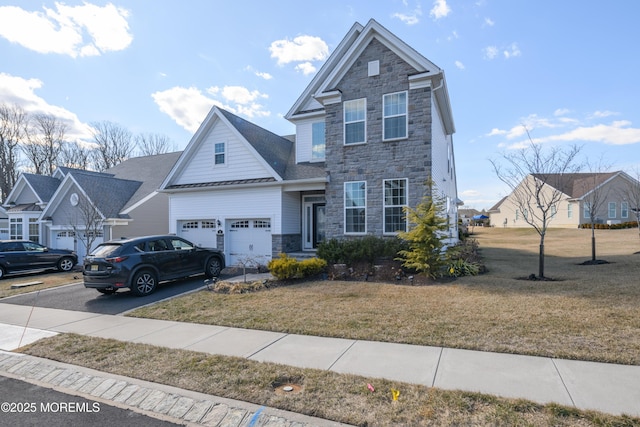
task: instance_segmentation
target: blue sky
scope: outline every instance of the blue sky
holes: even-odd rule
[[[365,25],[372,17],[445,71],[456,127],[454,138],[459,196],[469,208],[489,208],[509,191],[496,177],[489,161],[526,142],[525,125],[536,142],[560,147],[573,144],[582,146],[583,159],[595,162],[602,159],[614,169],[633,171],[640,167],[640,58],[638,54],[640,2],[617,0],[609,2],[590,0],[377,0],[306,1],[124,0],[100,1],[0,0],[0,103],[19,104],[27,111],[55,114],[68,124],[68,138],[90,141],[89,124],[102,121],[116,122],[134,133],[156,133],[169,136],[177,149],[183,149],[212,105],[219,105],[280,135],[294,134],[294,127],[283,118],[319,68],[355,22]]]

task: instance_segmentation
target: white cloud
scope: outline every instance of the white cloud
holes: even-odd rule
[[[554,112],[555,117],[551,119],[532,114],[520,120],[520,124],[508,130],[494,128],[484,136],[491,137],[503,137],[507,140],[519,139],[525,135],[528,130],[534,143],[561,142],[593,142],[611,145],[627,145],[640,143],[640,128],[632,127],[632,122],[625,120],[614,121],[610,123],[591,123],[593,118],[598,118],[595,114],[586,115],[586,121],[564,116],[570,111],[566,109],[559,109]],[[521,148],[529,144],[528,138],[514,143],[501,142],[499,146],[511,148]],[[534,132],[537,128],[538,132]]]
[[[322,60],[327,58],[329,51],[328,46],[321,38],[307,35],[301,35],[291,40],[285,39],[272,42],[269,49],[271,53],[271,57],[277,59],[278,66],[294,62],[302,62]]]
[[[596,118],[603,118],[615,115],[617,115],[620,113],[608,111],[604,110],[606,111],[595,111],[592,115],[591,117]]]
[[[211,87],[206,90],[206,94],[196,87],[183,87],[177,86],[166,90],[153,93],[152,97],[162,112],[172,118],[178,125],[191,132],[195,132],[212,107],[214,105],[236,114],[249,118],[270,116],[270,112],[266,110],[264,106],[258,103],[257,100],[269,97],[255,90],[251,91],[244,87],[240,86]]]
[[[435,0],[433,8],[430,11],[430,16],[434,17],[435,20],[446,17],[451,11],[451,9],[447,4],[446,0]]]
[[[19,44],[28,49],[41,53],[54,53],[68,55],[72,57],[83,56],[96,56],[109,51],[117,51],[125,49],[131,44],[133,38],[129,31],[127,19],[130,13],[126,10],[115,6],[111,3],[101,7],[88,3],[78,6],[67,6],[63,3],[55,2],[55,10],[43,6],[44,12],[35,11],[31,12],[15,6],[6,6],[0,7],[0,36],[14,43]]]
[[[262,78],[266,80],[270,80],[274,77],[272,75],[266,72],[260,72],[256,71],[255,74],[257,76]]]
[[[495,25],[495,22],[489,18],[487,18],[489,17],[485,18],[484,22],[486,26],[490,26],[491,27]]]
[[[455,62],[456,67],[461,70],[464,70],[465,68],[464,64],[461,61],[457,60]]]
[[[419,3],[415,9],[414,9],[412,13],[408,14],[402,13],[395,13],[390,16],[393,18],[397,18],[403,22],[408,25],[414,25],[419,23],[422,12],[421,6]],[[404,6],[408,6],[407,2],[403,2]]]
[[[541,142],[552,141],[577,141],[600,142],[609,145],[626,145],[640,143],[640,128],[629,127],[633,124],[629,121],[622,120],[620,121],[615,121],[609,124],[600,124],[592,126],[582,126],[565,133],[551,136],[540,139]]]
[[[515,42],[511,44],[511,45],[504,49],[503,54],[506,59],[508,59],[521,56],[521,52],[517,44]]]
[[[569,109],[565,108],[559,108],[554,111],[554,116],[558,117],[559,116],[563,116],[569,113],[570,111]]]
[[[316,70],[316,68],[312,63],[308,62],[304,62],[299,64],[294,68],[298,71],[301,71],[304,75],[308,75],[313,74]]]
[[[49,104],[42,98],[36,94],[37,90],[43,87],[43,82],[38,79],[26,79],[8,74],[4,73],[0,73],[0,98],[4,104],[10,105],[18,105],[26,112],[32,114],[41,113],[54,116],[63,122],[67,127],[66,134],[67,138],[74,141],[85,140],[89,140],[92,136],[89,125],[80,121],[76,114],[62,107]]]
[[[483,49],[485,59],[490,59],[490,60],[495,58],[498,54],[498,48],[495,46],[487,46],[487,47]]]

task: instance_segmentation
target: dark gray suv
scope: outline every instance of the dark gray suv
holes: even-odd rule
[[[93,288],[104,294],[112,294],[122,288],[129,288],[134,295],[143,296],[150,294],[155,290],[159,282],[178,279],[204,273],[208,278],[217,277],[225,266],[225,260],[223,252],[217,249],[201,248],[182,238],[174,235],[157,235],[109,241],[101,244],[84,260],[84,287]]]
[[[78,261],[76,253],[70,250],[62,249],[52,249],[31,241],[17,240],[4,240],[0,242],[0,279],[9,273],[56,268],[61,271],[71,271]]]

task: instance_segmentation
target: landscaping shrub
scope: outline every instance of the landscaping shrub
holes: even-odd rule
[[[279,258],[270,260],[267,266],[272,275],[281,280],[285,280],[303,278],[317,275],[323,271],[327,264],[324,260],[317,258],[312,258],[301,261],[299,261],[281,252]]]
[[[317,253],[318,257],[324,260],[329,264],[345,264],[349,266],[360,263],[367,263],[373,266],[378,260],[387,258],[392,259],[397,256],[398,252],[403,249],[406,249],[407,243],[395,237],[385,237],[366,236],[361,238],[345,239],[341,240],[335,239],[331,239],[323,242],[318,246]]]

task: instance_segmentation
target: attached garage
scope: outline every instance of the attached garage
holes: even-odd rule
[[[228,254],[227,265],[240,265],[244,263],[248,265],[254,265],[256,264],[265,265],[272,259],[272,243],[271,220],[264,218],[259,219],[234,219],[226,221],[227,227],[227,240],[228,250],[224,252]]]
[[[208,219],[206,220],[186,220],[178,221],[177,234],[197,245],[203,247],[216,248],[217,246],[216,236],[217,232],[217,219]]]

